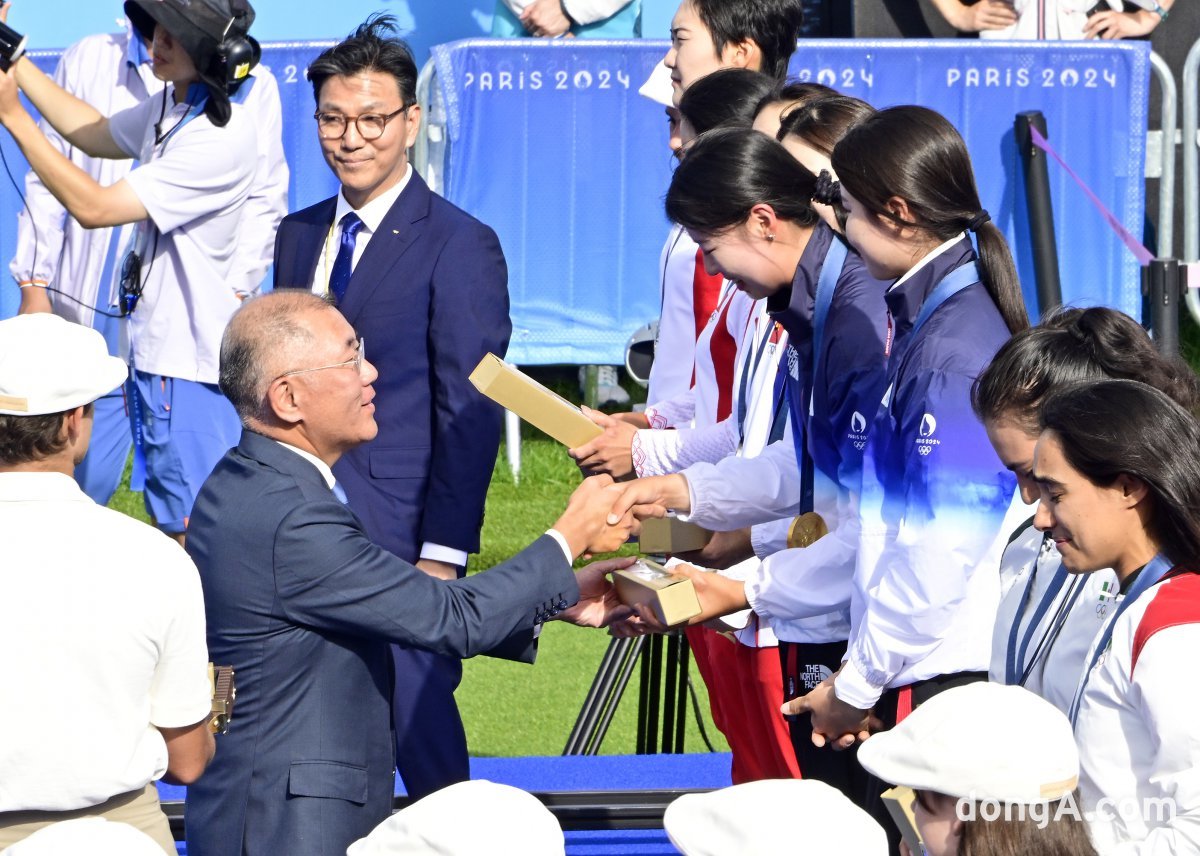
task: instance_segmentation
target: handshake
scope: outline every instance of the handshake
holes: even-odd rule
[[[644,479],[618,484],[609,475],[597,475],[585,479],[570,497],[566,509],[553,526],[565,538],[574,556],[614,552],[640,532],[640,520],[664,517],[670,509],[686,511],[689,506],[687,482],[681,475]],[[638,614],[620,601],[608,575],[634,563],[633,556],[594,562],[576,572],[581,598],[576,605],[560,613],[558,618],[581,626],[594,627],[613,626],[617,635],[630,635],[629,631],[616,629],[640,624]]]

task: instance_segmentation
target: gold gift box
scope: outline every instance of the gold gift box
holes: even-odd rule
[[[481,393],[514,413],[569,448],[581,446],[602,433],[602,429],[585,416],[579,408],[551,390],[493,354],[488,353],[480,362],[468,378]]]
[[[672,626],[684,623],[701,612],[700,604],[692,582],[688,577],[675,576],[656,563],[643,559],[628,568],[613,572],[613,580],[618,596],[623,603],[629,606],[647,604],[651,606],[659,620],[665,625]]]

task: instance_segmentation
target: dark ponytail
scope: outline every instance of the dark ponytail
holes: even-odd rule
[[[698,137],[687,151],[673,176],[666,198],[666,212],[669,219],[689,230],[712,234],[745,222],[754,205],[769,204],[779,218],[803,227],[815,226],[819,219],[810,202],[815,188],[815,177],[801,165],[775,140],[749,129],[730,128],[711,131]]]
[[[1033,437],[1039,429],[1038,410],[1042,402],[1055,391],[1078,382],[1106,379],[1127,379],[1139,381],[1164,392],[1184,410],[1194,413],[1200,400],[1200,383],[1192,370],[1181,360],[1160,355],[1142,326],[1128,315],[1106,307],[1060,309],[1050,314],[1038,325],[1014,336],[1004,344],[972,386],[972,405],[981,421],[1009,420]]]
[[[987,288],[1011,333],[1028,328],[1029,321],[1013,259],[1004,237],[982,210],[965,142],[950,122],[934,110],[917,106],[900,106],[881,110],[852,127],[835,147],[831,160],[844,189],[876,216],[926,231],[941,243],[968,229],[976,233],[983,283]],[[886,203],[895,196],[906,201],[915,221],[906,223],[888,210]]]

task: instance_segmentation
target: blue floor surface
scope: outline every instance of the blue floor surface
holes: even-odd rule
[[[471,758],[472,778],[489,780],[537,792],[658,789],[714,789],[730,785],[731,756],[727,753],[697,754],[680,755],[614,756],[565,756],[506,758]],[[661,828],[638,830],[578,830],[565,832],[567,856],[657,856],[676,853]],[[186,788],[158,783],[159,795],[165,801],[184,800]],[[179,843],[179,855],[186,856],[186,845]],[[396,791],[399,796],[405,792],[398,781]]]

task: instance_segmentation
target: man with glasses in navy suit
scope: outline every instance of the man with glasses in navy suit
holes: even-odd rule
[[[505,261],[495,232],[431,192],[405,155],[417,137],[421,109],[415,94],[417,69],[390,16],[373,16],[347,39],[318,56],[307,71],[316,99],[316,131],[327,163],[342,185],[339,195],[285,218],[276,237],[275,288],[298,288],[329,296],[360,336],[371,342],[372,359],[381,369],[377,403],[378,438],[345,454],[333,470],[372,540],[430,574],[450,580],[464,574],[468,553],[478,551],[485,498],[500,441],[502,410],[473,389],[467,376],[486,353],[505,354],[511,330]],[[461,677],[461,663],[451,658],[396,645],[394,708],[398,767],[409,794],[416,798],[469,776],[465,734],[452,694]]]

